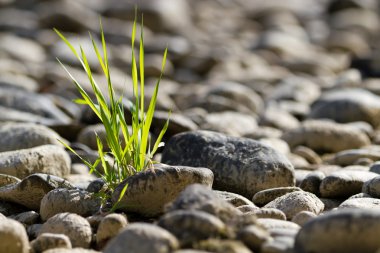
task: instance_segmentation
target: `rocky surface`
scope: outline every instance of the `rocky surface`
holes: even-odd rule
[[[67,252],[127,252],[210,253],[277,253],[380,252],[378,235],[380,204],[380,52],[379,48],[380,6],[378,1],[336,0],[247,1],[195,0],[84,1],[0,0],[0,252],[62,253]],[[97,61],[88,32],[92,34],[95,43],[100,45],[99,18],[104,29],[112,83],[117,97],[121,96],[127,123],[131,124],[130,105],[133,89],[131,74],[131,34],[135,9],[135,3],[144,16],[145,71],[145,106],[152,99],[156,79],[160,74],[162,52],[168,47],[166,67],[157,97],[157,105],[150,134],[154,142],[171,112],[170,123],[160,148],[154,158],[158,163],[154,168],[135,175],[115,186],[108,185],[95,173],[91,174],[81,160],[61,144],[67,144],[83,157],[95,163],[98,154],[95,131],[103,142],[107,140],[104,129],[96,115],[84,106],[73,102],[80,95],[56,60],[57,56],[90,96],[94,94],[80,63],[54,32],[53,26],[65,34],[77,50],[80,44],[86,53],[93,75],[102,91],[107,91],[107,82]],[[117,202],[127,183],[126,194]],[[107,154],[107,160],[112,162],[112,156]],[[109,145],[103,143],[105,153]]]

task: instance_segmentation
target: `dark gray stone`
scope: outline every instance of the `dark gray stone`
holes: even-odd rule
[[[218,190],[225,190],[240,194],[250,199],[258,191],[270,188],[285,186],[294,186],[295,182],[294,171],[293,167],[284,155],[281,154],[269,147],[251,139],[231,137],[218,133],[206,131],[197,131],[179,134],[171,138],[167,144],[162,157],[162,161],[169,164],[211,168],[215,177],[213,187]]]

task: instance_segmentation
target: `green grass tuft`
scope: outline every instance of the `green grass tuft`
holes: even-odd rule
[[[98,153],[98,157],[94,163],[89,162],[74,151],[71,147],[64,143],[67,148],[81,159],[90,169],[90,173],[95,173],[105,181],[111,193],[116,186],[129,177],[139,172],[152,168],[154,162],[153,157],[160,145],[162,145],[161,140],[168,127],[169,119],[166,122],[153,146],[151,146],[150,131],[156,104],[158,91],[165,67],[167,52],[166,47],[163,57],[161,69],[161,73],[157,80],[153,95],[149,104],[147,111],[145,111],[144,98],[144,45],[143,22],[141,20],[141,31],[139,45],[139,65],[137,62],[135,51],[135,45],[137,17],[137,10],[133,26],[131,43],[132,47],[132,67],[133,93],[134,103],[131,109],[132,113],[132,118],[131,131],[129,131],[126,121],[122,101],[122,97],[116,98],[112,83],[107,52],[107,47],[101,20],[100,22],[101,48],[98,48],[90,32],[90,38],[99,63],[107,82],[108,92],[107,96],[103,94],[94,78],[85,53],[81,46],[78,52],[62,33],[55,29],[54,30],[58,35],[66,44],[81,64],[87,76],[92,88],[95,98],[90,97],[83,87],[67,69],[62,62],[58,59],[59,63],[68,74],[82,97],[75,100],[76,103],[89,106],[101,121],[104,126],[106,133],[106,141],[110,151],[105,153],[103,150],[103,143],[96,134]],[[118,202],[113,205],[113,211],[125,193],[127,188],[127,183],[119,198]],[[106,159],[107,154],[113,158],[113,163]],[[103,167],[101,171],[96,169],[99,164]]]

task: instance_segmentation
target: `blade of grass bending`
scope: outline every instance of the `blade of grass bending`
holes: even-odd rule
[[[160,144],[162,139],[168,128],[171,112],[169,112],[168,118],[164,126],[160,132],[159,136],[157,138],[153,148],[151,152],[151,156],[153,156],[156,152],[159,147]]]
[[[155,89],[149,105],[148,110],[146,114],[146,119],[144,123],[143,128],[142,145],[145,145],[142,147],[142,151],[145,155],[146,151],[146,147],[148,140],[149,132],[153,118],[154,114],[157,97],[160,82],[162,78],[165,66],[166,59],[167,53],[167,49],[166,47],[164,54],[162,62],[161,71],[160,75],[156,83]],[[143,164],[142,160],[141,162],[140,160],[140,164]],[[145,165],[145,160],[144,162],[144,167]]]
[[[87,93],[76,80],[67,69],[63,63],[58,59],[57,60],[59,63],[69,76],[75,85],[78,91],[79,91],[83,98],[90,107],[99,118],[101,118],[99,110],[94,103]]]
[[[97,133],[95,131],[97,145],[98,151],[98,155],[100,159],[103,169],[105,175],[107,176],[109,174],[108,170],[108,166],[107,166],[105,158],[105,154],[103,152],[103,145]]]
[[[144,121],[144,115],[145,111],[144,104],[145,93],[144,90],[145,81],[144,66],[144,52],[143,25],[143,16],[142,14],[141,23],[140,27],[141,25],[140,44],[139,61],[140,67],[139,65],[140,77],[140,108],[141,106],[140,113],[141,114],[140,116],[142,121]]]
[[[128,187],[128,183],[127,182],[120,193],[119,197],[117,201],[113,206],[111,209],[111,212],[115,211],[118,207],[117,206],[120,202],[124,196],[126,191]]]

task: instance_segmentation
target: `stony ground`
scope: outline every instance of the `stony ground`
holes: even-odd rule
[[[107,89],[88,37],[89,30],[98,40],[100,16],[104,28],[112,68],[111,72],[115,89],[127,99],[131,97],[131,56],[130,45],[134,5],[131,1],[109,0],[53,0],[0,0],[0,252],[19,253],[103,252],[160,253],[294,253],[380,252],[380,117],[380,60],[379,41],[380,21],[378,0],[338,0],[136,0],[144,18],[147,86],[147,101],[152,94],[155,78],[159,75],[162,53],[167,45],[169,49],[167,66],[158,97],[157,108],[151,135],[157,135],[171,109],[171,122],[165,138],[166,146],[155,159],[163,162],[154,169],[131,176],[120,210],[111,214],[99,212],[101,203],[96,196],[104,184],[87,170],[78,158],[66,150],[58,140],[65,140],[80,154],[90,160],[97,159],[95,131],[104,139],[104,130],[94,114],[71,101],[80,95],[57,62],[57,56],[91,94],[90,87],[76,60],[51,28],[56,27],[76,45],[81,44],[89,56],[89,61],[102,88]],[[117,199],[124,184],[115,189],[112,200]]]

